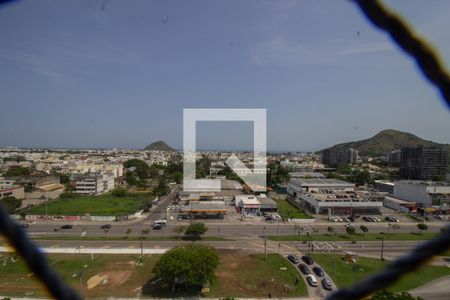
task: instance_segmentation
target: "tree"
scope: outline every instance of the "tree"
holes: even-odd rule
[[[60,183],[65,185],[70,183],[70,176],[65,174],[61,174],[59,175],[60,177]]]
[[[125,197],[127,194],[127,189],[123,187],[117,187],[112,190],[111,194],[116,197]]]
[[[147,179],[149,176],[150,167],[148,165],[145,161],[137,159],[130,159],[123,163],[124,167],[128,169],[126,175],[126,180],[129,185],[136,185],[140,184],[142,186],[143,181]]]
[[[167,184],[165,179],[164,178],[160,178],[158,182],[158,184],[154,191],[154,194],[159,197],[163,196],[167,194],[169,190],[169,188]]]
[[[327,229],[330,234],[333,233],[334,233],[335,230],[334,229],[332,226],[328,226],[328,228]]]
[[[24,176],[26,176],[30,174],[30,169],[28,168],[17,166],[13,166],[3,175],[6,177]]]
[[[205,225],[205,224],[200,222],[196,222],[189,225],[185,230],[185,235],[190,238],[195,239],[199,239],[201,235],[205,234],[208,229]]]
[[[347,234],[351,235],[355,233],[355,228],[352,226],[347,226],[346,229]]]
[[[164,253],[158,261],[153,269],[156,279],[169,286],[174,290],[180,287],[188,288],[189,287],[196,287],[201,288],[202,285],[210,279],[214,277],[215,270],[219,264],[219,257],[216,251],[212,247],[196,244],[189,244],[191,245],[178,246]]]
[[[181,225],[177,226],[175,226],[172,231],[177,234],[177,238],[179,239],[181,234],[185,231],[186,227],[187,226]]]
[[[15,210],[21,206],[21,200],[19,200],[13,196],[8,196],[3,198],[2,199],[1,203],[2,202],[6,210],[9,214],[14,213]]]
[[[367,226],[363,225],[361,225],[360,228],[363,233],[367,233],[369,230]]]
[[[423,299],[419,297],[415,297],[410,294],[406,292],[396,293],[391,292],[389,291],[383,290],[375,293],[370,299],[373,300],[421,300]]]
[[[421,235],[423,232],[424,231],[428,230],[428,225],[427,225],[423,223],[419,223],[418,225],[417,223],[418,230],[419,228]]]

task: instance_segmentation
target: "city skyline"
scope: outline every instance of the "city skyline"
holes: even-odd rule
[[[6,112],[0,120],[0,146],[60,148],[126,148],[141,149],[153,141],[162,140],[177,149],[182,149],[182,109],[187,108],[267,108],[268,151],[317,151],[338,143],[368,138],[385,129],[392,128],[412,133],[425,139],[441,143],[450,143],[450,122],[449,113],[438,93],[420,74],[414,64],[382,33],[372,27],[351,2],[297,1],[281,1],[215,2],[197,1],[188,3],[135,1],[132,6],[120,1],[63,3],[51,1],[19,1],[0,8],[0,62],[0,95],[2,110]],[[416,30],[436,46],[447,65],[450,60],[449,18],[450,4],[443,0],[424,5],[421,1],[386,1],[389,5],[406,17]],[[199,127],[199,148],[251,149],[248,124],[210,124],[204,128]]]

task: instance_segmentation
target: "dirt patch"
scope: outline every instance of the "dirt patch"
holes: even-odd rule
[[[127,281],[132,274],[132,271],[113,271],[109,272],[103,272],[96,275],[90,278],[87,282],[87,288],[90,289],[94,288],[101,284],[104,285],[111,285],[115,286],[123,284]]]

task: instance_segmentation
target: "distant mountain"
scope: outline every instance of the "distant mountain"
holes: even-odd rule
[[[392,150],[397,148],[422,146],[429,147],[440,147],[447,148],[450,153],[450,145],[437,143],[420,138],[413,134],[392,129],[388,129],[380,132],[374,136],[368,139],[357,141],[338,144],[326,149],[331,149],[340,151],[344,151],[350,148],[358,150],[360,156],[382,156]],[[324,149],[319,152],[325,151]]]
[[[145,147],[144,150],[162,151],[176,151],[176,150],[168,145],[163,141],[156,141]]]

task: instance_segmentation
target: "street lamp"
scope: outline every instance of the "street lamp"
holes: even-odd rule
[[[383,255],[384,253],[384,240],[385,236],[384,233],[381,233],[381,249],[380,260],[383,261],[384,259]]]
[[[49,223],[48,216],[48,199],[47,195],[44,195],[45,200],[45,204],[46,218],[46,226],[47,224],[46,229],[47,229],[46,231],[47,236],[48,234],[48,227]]]

